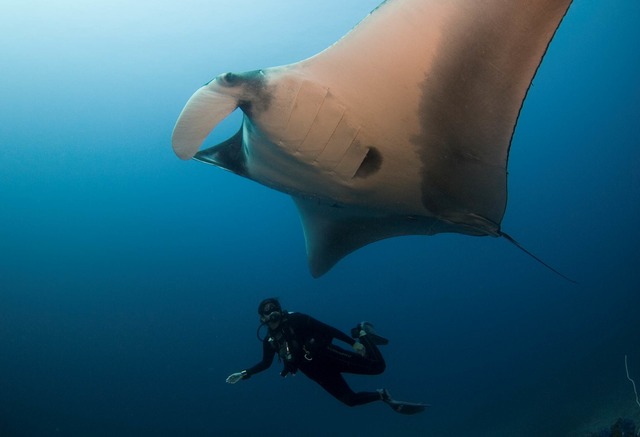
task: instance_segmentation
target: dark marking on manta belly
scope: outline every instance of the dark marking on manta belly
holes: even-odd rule
[[[258,113],[263,112],[268,110],[272,100],[272,94],[267,84],[267,80],[262,70],[256,70],[240,74],[228,73],[223,76],[227,86],[239,86],[243,88],[243,95],[248,97],[239,99],[239,106],[246,115],[250,117]]]
[[[486,165],[498,161],[487,146],[492,143],[491,127],[510,115],[507,110],[493,105],[497,101],[490,93],[499,88],[492,82],[503,80],[498,75],[490,73],[492,64],[491,53],[485,53],[484,47],[491,47],[500,43],[496,39],[499,35],[483,25],[469,23],[473,28],[474,39],[456,38],[438,49],[442,51],[455,54],[434,66],[420,86],[422,95],[419,111],[422,131],[411,139],[422,162],[422,203],[427,210],[444,217],[457,211],[472,211],[497,223],[501,221],[506,200],[503,195],[506,188],[506,169],[495,165]],[[476,193],[484,193],[481,197]]]
[[[374,147],[370,147],[365,157],[360,166],[356,172],[354,177],[359,178],[366,178],[376,173],[381,167],[383,160],[383,158],[379,150]]]

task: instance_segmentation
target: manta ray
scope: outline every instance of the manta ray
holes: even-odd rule
[[[512,136],[528,89],[556,30],[572,2],[568,0],[386,0],[332,46],[309,58],[292,64],[246,72],[221,74],[197,90],[186,104],[177,121],[171,139],[176,156],[214,165],[292,196],[302,220],[310,272],[315,278],[324,274],[348,254],[372,242],[391,237],[414,234],[429,235],[446,232],[477,236],[505,237],[518,244],[500,229],[507,202],[507,163]],[[239,132],[223,142],[200,152],[201,145],[215,126],[239,107],[244,117]]]

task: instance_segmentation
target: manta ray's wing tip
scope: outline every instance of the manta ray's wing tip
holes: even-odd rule
[[[310,262],[309,265],[309,270],[311,275],[314,279],[318,279],[319,278],[328,272],[331,268],[331,266],[329,267],[317,265],[314,263]]]

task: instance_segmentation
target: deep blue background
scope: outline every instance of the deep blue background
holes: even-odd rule
[[[289,197],[210,166],[177,160],[169,146],[172,127],[187,98],[202,84],[221,72],[248,70],[294,62],[317,53],[348,31],[377,4],[377,0],[304,2],[251,0],[158,2],[25,0],[0,9],[0,435],[214,435],[249,436],[285,432],[289,435],[406,436],[566,436],[604,427],[620,415],[640,420],[640,412],[623,364],[627,353],[630,373],[640,382],[640,126],[640,3],[634,0],[576,0],[555,36],[524,105],[512,146],[509,167],[509,202],[502,228],[580,285],[564,281],[503,240],[452,235],[396,238],[373,244],[347,257],[325,276],[314,281],[308,273],[301,228],[295,208]],[[234,386],[224,383],[226,376],[258,361],[261,347],[255,338],[257,301],[270,295],[278,295],[288,309],[305,312],[345,330],[361,319],[370,319],[392,343],[384,349],[389,369],[380,377],[349,377],[355,389],[389,388],[393,396],[433,403],[428,413],[413,417],[398,416],[381,403],[352,409],[338,403],[302,376],[280,380],[277,367]],[[236,116],[214,133],[211,142],[228,137],[240,123]]]

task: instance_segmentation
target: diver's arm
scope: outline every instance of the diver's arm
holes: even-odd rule
[[[266,339],[263,343],[263,357],[261,361],[252,367],[245,370],[246,373],[243,379],[246,379],[255,374],[263,371],[270,367],[273,361],[275,354],[275,350]]]
[[[234,384],[242,379],[248,379],[254,374],[258,373],[270,367],[273,361],[275,355],[275,351],[268,342],[266,339],[263,343],[263,357],[261,361],[252,367],[236,373],[231,374],[226,380],[227,383]]]

